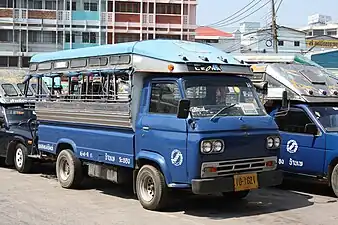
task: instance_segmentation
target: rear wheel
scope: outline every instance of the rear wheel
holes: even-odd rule
[[[32,158],[31,160],[28,156],[28,151],[26,146],[20,143],[18,144],[17,144],[15,148],[14,159],[14,163],[16,168],[18,172],[23,173],[29,173],[32,167]]]
[[[163,174],[156,168],[150,165],[144,165],[140,170],[137,175],[136,182],[136,190],[137,196],[143,208],[150,210],[158,210],[162,209],[167,206],[168,196],[168,190]]]
[[[248,196],[246,195],[248,195],[250,191],[248,190],[244,191],[234,192],[226,192],[222,193],[223,197],[229,200],[239,200],[244,198]]]
[[[79,187],[83,179],[83,170],[81,161],[77,158],[76,157],[72,151],[68,149],[61,151],[57,158],[56,167],[56,171],[58,180],[61,186],[68,189],[75,188]]]

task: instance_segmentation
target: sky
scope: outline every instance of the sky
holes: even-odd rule
[[[338,21],[338,0],[283,0],[277,14],[277,24],[292,27],[302,27],[307,25],[308,16],[316,13],[331,16],[334,21]],[[226,18],[241,9],[253,0],[198,0],[197,13],[197,25],[209,25]],[[265,26],[267,23],[267,17],[272,18],[267,14],[271,12],[271,2],[258,11],[245,19],[241,19],[244,17],[269,1],[270,0],[262,0],[261,2],[249,11],[240,16],[236,15],[233,20],[226,22],[226,24],[222,24],[215,28],[228,31],[232,31],[239,27],[239,22],[261,22],[261,26]],[[278,5],[280,0],[276,0]],[[241,20],[238,22],[235,20]]]

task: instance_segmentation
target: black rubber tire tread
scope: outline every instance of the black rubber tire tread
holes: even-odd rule
[[[142,166],[137,175],[136,180],[136,193],[139,200],[143,208],[154,211],[156,211],[164,209],[168,204],[169,197],[168,188],[165,181],[164,176],[161,171],[160,171],[156,168],[153,166],[149,165],[146,165]],[[154,182],[155,186],[155,197],[151,200],[153,201],[148,202],[143,199],[142,198],[140,191],[141,179],[144,174],[147,174],[151,176]]]
[[[223,197],[229,200],[240,200],[246,197],[247,197],[247,195],[251,192],[248,190],[244,191],[234,192],[228,192],[222,193]]]
[[[29,154],[27,148],[24,144],[20,143],[18,143],[15,148],[14,151],[14,155],[13,157],[14,163],[16,170],[20,173],[29,173],[31,171],[33,163],[31,158],[28,157]],[[18,148],[21,148],[23,155],[23,164],[21,168],[17,165],[16,158],[16,152]]]
[[[57,177],[59,182],[62,187],[68,189],[72,189],[79,188],[82,182],[84,177],[83,174],[83,169],[81,161],[78,159],[70,149],[63,149],[59,154],[57,158],[56,167],[56,171]],[[63,157],[67,160],[70,167],[70,174],[67,180],[62,180],[60,174],[60,162]]]
[[[333,191],[337,198],[338,196],[338,164],[336,165],[334,166],[336,167],[334,167],[330,176],[330,181],[331,187]]]

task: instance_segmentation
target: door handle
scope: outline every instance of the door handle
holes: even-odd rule
[[[144,126],[142,129],[145,131],[149,131],[151,129],[147,126]]]

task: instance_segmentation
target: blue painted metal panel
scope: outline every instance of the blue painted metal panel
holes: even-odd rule
[[[134,132],[128,129],[99,129],[88,126],[74,127],[67,125],[56,124],[54,125],[51,124],[47,125],[42,122],[39,126],[38,136],[39,134],[39,150],[55,154],[59,143],[67,143],[73,146],[74,150],[78,158],[100,162],[128,167],[134,167],[134,148],[133,144]]]
[[[317,63],[325,68],[338,68],[338,50],[336,51],[328,52],[324,53],[314,54],[311,56],[311,60],[315,61]]]
[[[282,144],[280,153],[279,168],[285,171],[289,172],[302,174],[317,175],[325,173],[325,160],[327,140],[327,134],[322,128],[319,122],[309,109],[307,105],[300,104],[298,105],[294,105],[293,107],[301,108],[316,125],[321,131],[322,135],[317,137],[313,135],[309,134],[291,132],[287,132],[281,131]],[[274,116],[276,112],[276,109],[270,114]]]
[[[78,49],[92,47],[99,46],[99,44],[97,43],[72,43],[72,49]],[[66,42],[64,46],[65,51],[66,50],[70,49],[70,43],[68,42]]]
[[[85,11],[72,11],[72,20],[98,20],[96,21],[100,20],[100,14],[99,12]]]
[[[51,60],[59,60],[73,58],[105,55],[120,54],[129,54],[133,53],[139,55],[146,56],[162,60],[179,63],[187,63],[182,59],[182,55],[187,57],[190,62],[204,63],[206,62],[199,57],[208,57],[209,63],[226,64],[219,57],[227,59],[229,64],[240,64],[234,57],[212,46],[205,44],[187,41],[171,40],[162,40],[158,39],[156,40],[150,40],[144,41],[123,43],[111,45],[105,45],[89,48],[67,50],[51,53],[44,53],[35,55],[32,57],[30,62],[34,63],[38,63]]]

